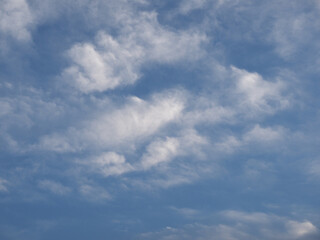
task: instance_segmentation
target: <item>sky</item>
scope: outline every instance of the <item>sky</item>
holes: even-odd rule
[[[312,0],[54,0],[0,0],[0,240],[27,240],[86,239],[103,240],[320,240],[320,88],[319,84],[320,44],[320,0]]]

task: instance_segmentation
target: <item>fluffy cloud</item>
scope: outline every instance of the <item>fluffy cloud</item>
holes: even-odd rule
[[[178,137],[167,137],[164,139],[159,139],[154,141],[150,143],[147,147],[146,153],[144,153],[141,160],[141,164],[143,169],[148,169],[157,165],[163,163],[169,162],[176,157],[180,156],[195,155],[199,155],[196,157],[201,157],[201,147],[208,143],[206,139],[198,134],[195,130],[191,129],[183,129],[182,135]]]
[[[136,97],[131,97],[125,105],[116,110],[111,110],[100,114],[91,120],[87,120],[82,123],[81,129],[77,129],[70,127],[65,134],[55,134],[42,137],[40,141],[40,148],[61,152],[79,150],[85,147],[104,149],[112,146],[115,147],[136,142],[150,136],[169,123],[177,120],[180,116],[184,107],[184,100],[182,95],[178,92],[168,92],[154,95],[150,101],[146,101]]]
[[[284,128],[279,126],[269,127],[263,127],[257,124],[249,130],[245,132],[239,137],[232,135],[226,135],[214,143],[214,148],[217,153],[226,154],[232,154],[238,150],[243,149],[249,149],[253,146],[257,147],[260,146],[268,146],[277,144],[285,139],[285,133],[288,133]]]
[[[147,149],[147,153],[142,157],[142,163],[143,168],[147,169],[157,165],[163,162],[167,162],[177,155],[178,150],[179,146],[179,142],[177,139],[173,138],[167,138],[163,141],[159,140],[160,141],[155,141],[150,144]]]
[[[32,25],[34,20],[28,4],[25,0],[0,0],[1,7],[0,12],[0,32],[9,36],[10,36],[19,41],[30,41],[31,39],[30,29]]]
[[[259,142],[268,143],[266,142],[273,143],[277,142],[280,140],[284,137],[285,131],[283,128],[279,127],[272,128],[270,127],[263,128],[259,125],[255,125],[254,128],[245,134],[244,139],[247,142]]]
[[[205,35],[192,30],[175,32],[167,29],[158,23],[156,13],[141,12],[135,17],[129,15],[119,17],[118,23],[121,28],[119,36],[114,37],[104,32],[97,33],[95,44],[90,43],[76,44],[69,50],[68,55],[73,64],[63,72],[63,77],[65,81],[70,82],[83,93],[99,92],[134,83],[140,76],[140,69],[144,64],[157,63],[171,63],[188,59],[194,61],[203,54],[201,45],[206,39]]]
[[[236,80],[236,93],[241,94],[241,98],[240,106],[242,105],[251,107],[255,110],[259,110],[263,112],[268,112],[283,108],[288,105],[288,100],[283,97],[282,93],[284,89],[284,83],[280,81],[274,82],[270,82],[263,79],[259,74],[247,72],[246,70],[242,70],[235,67],[231,67],[232,72]]]
[[[125,157],[114,152],[106,152],[102,154],[89,160],[86,160],[79,163],[85,164],[84,165],[88,168],[93,171],[101,174],[105,177],[111,176],[115,176],[123,174],[134,170],[134,167],[129,163],[127,163]]]

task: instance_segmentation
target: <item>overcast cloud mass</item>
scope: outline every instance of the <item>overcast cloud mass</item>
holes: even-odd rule
[[[320,1],[313,0],[111,0],[0,0],[0,239],[9,240],[104,239],[131,240],[315,240],[320,239],[320,79]]]

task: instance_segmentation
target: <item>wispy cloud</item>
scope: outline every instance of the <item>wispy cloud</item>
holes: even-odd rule
[[[8,181],[4,179],[0,178],[0,192],[7,192],[8,190],[7,186],[6,186],[8,183]]]
[[[43,189],[51,192],[55,194],[62,195],[64,195],[71,192],[71,189],[65,186],[60,183],[50,180],[43,180],[38,183],[39,187]]]
[[[226,211],[222,213],[221,224],[208,225],[197,223],[187,225],[181,228],[176,228],[168,227],[162,231],[151,233],[146,233],[139,236],[143,239],[172,239],[176,240],[183,239],[216,239],[216,238],[224,240],[235,239],[255,239],[257,238],[265,240],[272,239],[315,239],[320,236],[318,229],[309,221],[295,221],[290,219],[275,215],[257,212],[252,213],[233,211]]]

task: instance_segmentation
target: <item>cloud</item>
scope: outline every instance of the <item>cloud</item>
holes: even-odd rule
[[[214,142],[214,148],[218,153],[227,154],[232,154],[241,149],[251,148],[253,146],[258,147],[258,146],[262,147],[269,146],[277,144],[286,138],[286,134],[289,134],[283,127],[279,126],[267,127],[263,127],[256,123],[251,129],[246,131],[239,137],[231,134],[222,136],[219,140]]]
[[[175,137],[166,137],[161,139],[159,138],[153,141],[148,145],[139,162],[135,166],[135,170],[145,173],[141,179],[135,179],[129,183],[144,189],[167,188],[196,181],[197,179],[209,175],[213,176],[214,170],[206,164],[206,155],[205,148],[209,146],[208,140],[203,136],[199,135],[194,129],[184,129]],[[195,166],[195,161],[198,164]]]
[[[75,44],[67,53],[72,63],[70,67],[64,70],[62,75],[64,80],[72,85],[83,93],[101,92],[121,86],[132,84],[140,77],[140,70],[143,65],[154,63],[171,63],[189,60],[196,61],[203,53],[201,46],[206,40],[205,35],[193,30],[183,31],[172,31],[164,27],[158,22],[156,13],[152,12],[139,12],[133,17],[130,12],[126,15],[120,15],[117,23],[120,28],[120,35],[114,36],[102,31],[97,34],[95,43],[89,43]]]
[[[85,93],[89,93],[95,91],[104,91],[109,89],[113,89],[118,86],[123,84],[124,85],[130,84],[137,80],[139,75],[137,67],[140,55],[139,49],[127,49],[119,44],[118,42],[108,35],[101,33],[100,38],[103,42],[104,49],[100,51],[93,45],[88,43],[75,45],[69,50],[68,54],[74,63],[75,64],[65,70],[64,75],[66,81],[74,81],[74,85],[81,91]]]
[[[293,238],[298,238],[314,233],[318,232],[318,230],[311,222],[307,221],[302,222],[292,221],[288,221],[286,224],[289,234],[292,235]]]
[[[110,200],[111,198],[111,196],[104,188],[100,187],[93,186],[89,184],[84,184],[80,186],[79,189],[80,194],[84,197],[89,201],[96,202],[103,202],[106,200]]]
[[[43,181],[39,181],[38,186],[42,189],[46,190],[58,195],[63,195],[67,194],[71,192],[71,190],[70,188],[63,185],[62,184],[55,181],[49,180],[41,180]]]
[[[180,116],[184,107],[184,102],[183,95],[178,92],[169,92],[153,95],[151,100],[147,101],[141,99],[137,97],[131,97],[125,105],[115,110],[111,110],[100,114],[93,119],[84,120],[80,129],[75,129],[74,127],[70,127],[65,134],[54,134],[45,136],[40,139],[39,148],[60,152],[73,151],[77,149],[90,148],[95,148],[102,149],[119,146],[126,144],[138,143],[141,140],[155,133],[161,128],[178,119]]]
[[[198,218],[204,215],[203,214],[201,211],[195,209],[189,208],[183,208],[171,207],[169,208],[181,215],[187,218],[193,219]]]
[[[320,161],[318,160],[313,160],[315,161],[310,161],[312,162],[308,164],[307,169],[307,173],[311,175],[312,176],[316,177],[320,177]]]
[[[285,11],[286,5],[284,5],[278,10],[277,17],[274,22],[272,31],[271,31],[269,36],[269,40],[275,44],[275,51],[283,58],[287,60],[291,60],[296,57],[308,48],[319,49],[320,45],[315,42],[315,40],[319,35],[319,30],[316,30],[320,23],[317,17],[316,7],[317,1],[309,1],[307,6],[301,5],[300,1],[294,1],[291,5],[291,11]],[[305,11],[306,6],[313,8],[314,10]]]
[[[58,101],[49,100],[46,94],[33,88],[22,88],[19,94],[11,94],[17,90],[16,86],[5,92],[4,96],[0,98],[0,118],[1,122],[0,126],[0,141],[2,141],[2,146],[6,148],[6,151],[21,152],[19,153],[29,150],[27,144],[25,144],[26,140],[41,135],[41,131],[38,130],[39,128],[46,129],[53,127],[58,123],[64,114],[66,109],[65,105]],[[21,133],[31,131],[32,131],[32,134],[28,135]]]
[[[127,163],[125,157],[114,152],[105,152],[100,155],[89,160],[84,161],[84,164],[88,166],[88,168],[93,170],[94,171],[99,173],[105,177],[112,176],[117,176],[134,170],[133,166],[129,163]]]
[[[183,0],[185,1],[181,1],[179,11],[183,14],[187,14],[193,10],[200,9],[204,7],[206,5],[207,1],[208,0]]]
[[[182,135],[175,137],[168,137],[155,139],[148,144],[144,153],[137,160],[131,157],[130,162],[126,161],[125,156],[114,152],[106,152],[99,155],[81,159],[76,161],[81,168],[80,176],[84,176],[88,174],[97,173],[104,177],[117,176],[119,180],[126,182],[128,179],[130,184],[138,185],[144,188],[148,188],[155,185],[165,188],[194,180],[201,172],[200,168],[191,170],[192,163],[183,161],[175,161],[178,157],[187,156],[191,156],[202,159],[202,147],[206,145],[207,141],[204,137],[200,136],[193,130],[189,130],[187,131],[183,131]],[[148,181],[138,179],[131,177],[121,176],[131,172],[139,172],[149,179]],[[148,175],[150,171],[152,171],[153,175]]]
[[[147,147],[146,151],[143,155],[141,160],[141,164],[143,169],[148,169],[159,164],[163,163],[167,163],[177,157],[182,156],[189,156],[193,155],[197,157],[201,158],[202,154],[201,146],[202,147],[208,144],[208,142],[206,138],[200,135],[193,129],[183,129],[179,136],[175,137],[167,137],[164,139],[157,139],[151,142]]]
[[[167,137],[164,141],[160,140],[152,142],[147,148],[147,153],[142,156],[142,160],[141,163],[143,168],[146,169],[150,168],[159,164],[163,162],[167,162],[177,155],[178,151],[179,145],[180,144],[178,140],[174,138]]]
[[[8,181],[4,179],[0,178],[0,192],[7,192],[8,190],[6,185],[8,184]]]
[[[282,96],[282,93],[285,87],[283,81],[272,82],[264,80],[260,74],[256,73],[251,73],[245,70],[242,70],[232,66],[231,68],[232,72],[235,79],[236,89],[235,93],[239,93],[240,105],[248,106],[254,109],[264,112],[272,112],[278,109],[285,108],[289,103],[287,99]]]
[[[189,239],[193,239],[206,240],[210,239],[233,240],[246,240],[250,239],[273,240],[279,239],[284,240],[302,239],[306,240],[317,239],[319,236],[319,232],[315,226],[309,221],[294,221],[287,218],[275,215],[257,212],[251,213],[235,211],[224,211],[221,215],[220,223],[211,225],[198,223],[188,224],[181,228],[174,228],[169,226],[164,230],[157,232],[141,234],[141,239],[154,239],[161,240],[168,239],[172,240]]]
[[[31,35],[30,30],[34,20],[28,4],[25,0],[1,0],[0,19],[0,32],[22,42],[27,42],[31,40]]]
[[[284,137],[285,132],[283,128],[279,127],[272,127],[274,128],[269,127],[263,128],[258,124],[256,125],[255,125],[253,129],[246,133],[244,137],[244,140],[248,142],[263,142],[268,143],[266,142],[273,143],[277,142],[280,140]]]

